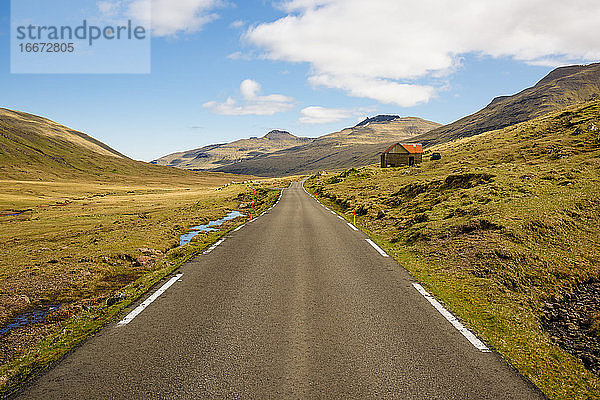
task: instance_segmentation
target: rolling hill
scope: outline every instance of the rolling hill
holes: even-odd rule
[[[400,141],[410,141],[415,137],[439,126],[440,124],[414,117],[378,116],[366,120],[351,128],[319,137],[306,144],[219,168],[215,171],[243,174],[251,173],[258,176],[279,176],[313,172],[321,170],[346,168],[370,164],[377,162],[380,152],[392,143]]]
[[[280,147],[262,144],[274,141],[263,138],[246,139],[228,144],[207,146],[200,149],[170,155],[159,159],[154,163],[188,169],[209,170],[261,176],[279,176],[313,172],[319,170],[347,168],[375,163],[379,152],[389,144],[400,141],[422,142],[427,147],[503,128],[527,121],[568,106],[591,100],[600,96],[600,62],[596,64],[568,66],[555,69],[533,86],[511,96],[501,96],[494,99],[483,109],[445,126],[413,117],[402,118],[392,115],[380,115],[366,119],[353,127],[314,139],[298,138],[289,134]]]
[[[202,177],[190,171],[164,167],[133,160],[129,158],[101,142],[83,133],[64,126],[45,118],[26,113],[0,108],[0,179],[21,180],[37,180],[46,181],[60,179],[78,179],[104,181],[136,180],[141,177],[162,179],[181,178],[196,180]]]
[[[209,145],[198,149],[170,154],[153,161],[153,164],[170,166],[184,169],[197,170],[208,170],[221,167],[238,162],[258,157],[278,151],[302,145],[312,141],[312,139],[299,137],[293,135],[288,132],[279,130],[273,130],[263,137],[237,140],[231,143]]]
[[[440,124],[413,117],[402,117],[390,115],[379,115],[365,120],[353,127],[316,138],[307,138],[297,137],[285,131],[271,131],[265,137],[239,140],[231,143],[206,146],[199,149],[171,154],[152,162],[156,164],[174,166],[185,169],[218,171],[239,174],[248,174],[271,177],[290,175],[328,169],[344,168],[363,165],[375,162],[381,149],[397,141],[404,141],[440,126]]]
[[[551,72],[534,86],[526,89],[514,95],[496,97],[491,103],[481,110],[447,125],[437,128],[415,138],[427,146],[451,141],[460,138],[467,137],[517,124],[563,108],[567,106],[590,100],[600,96],[600,62],[595,64],[560,67]]]

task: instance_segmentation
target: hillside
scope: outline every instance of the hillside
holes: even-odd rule
[[[350,221],[357,211],[357,224],[439,299],[552,399],[597,399],[600,392],[600,256],[600,194],[600,100],[592,100],[508,127],[434,146],[428,150],[442,153],[440,161],[427,160],[419,167],[381,168],[373,166],[314,176],[306,182],[307,189]]]
[[[231,143],[210,145],[198,149],[170,154],[151,162],[155,164],[194,170],[207,170],[227,166],[232,164],[308,143],[313,139],[297,137],[285,131],[273,130],[263,137],[237,140]]]
[[[21,112],[0,108],[0,179],[31,180],[81,179],[103,181],[135,180],[140,177],[166,179],[178,178],[195,179],[206,179],[217,174],[201,176],[188,171],[151,165],[147,163],[132,160],[101,142],[81,132],[76,131],[45,118]]]
[[[499,129],[538,117],[552,111],[577,103],[590,100],[600,95],[600,63],[581,66],[570,66],[558,68],[551,72],[534,86],[511,96],[503,96],[493,99],[491,103],[481,110],[473,114],[419,136],[414,140],[430,145],[447,142],[459,138],[473,136],[488,131]]]
[[[190,232],[192,227],[222,218],[254,198],[248,185],[231,183],[249,178],[214,172],[195,172],[134,161],[93,138],[44,118],[0,108],[0,277],[0,398],[5,398],[24,380],[45,368],[117,315],[130,303],[192,256],[202,251],[225,232],[244,220],[240,217],[222,225],[223,230],[199,234],[188,244],[181,246],[180,236]],[[256,193],[254,211],[261,212],[277,200],[277,191],[258,189]]]
[[[338,169],[371,164],[377,161],[381,151],[394,142],[411,140],[416,136],[424,133],[440,126],[440,124],[414,117],[410,117],[384,116],[387,118],[374,118],[366,120],[354,127],[319,137],[305,144],[232,164],[216,169],[218,171],[241,174],[250,174],[258,176],[281,176],[312,172],[327,169]]]

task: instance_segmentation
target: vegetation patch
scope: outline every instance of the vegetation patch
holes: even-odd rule
[[[252,203],[253,186],[257,188],[254,209],[257,215],[275,202],[280,188],[286,183],[274,180],[254,183],[231,183],[231,176],[220,174],[195,174],[187,172],[183,176],[177,171],[170,175],[129,176],[123,183],[110,183],[75,178],[47,181],[0,180],[0,209],[30,208],[29,214],[0,218],[0,375],[0,398],[15,391],[23,381],[41,371],[91,334],[122,313],[126,307],[186,261],[200,252],[227,232],[243,222],[242,218],[225,222],[218,231],[198,233],[189,244],[179,247],[179,236],[191,227],[222,217],[246,203]]]
[[[600,381],[596,364],[598,320],[596,282],[600,281],[600,146],[597,128],[600,124],[600,101],[595,100],[506,128],[436,146],[427,151],[442,153],[442,160],[424,162],[419,166],[382,169],[376,166],[361,168],[356,172],[316,175],[306,182],[307,189],[348,218],[357,210],[357,225],[392,255],[435,295],[552,399],[600,399]],[[333,175],[339,183],[329,183]]]

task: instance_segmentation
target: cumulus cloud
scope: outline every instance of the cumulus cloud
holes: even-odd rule
[[[336,122],[346,119],[355,115],[355,114],[352,110],[332,108],[327,108],[319,106],[312,106],[304,108],[300,111],[301,115],[298,122],[305,124],[322,124]]]
[[[240,85],[240,91],[242,98],[242,102],[239,102],[231,97],[228,97],[225,102],[220,103],[215,101],[211,101],[203,104],[203,107],[209,109],[216,114],[225,115],[272,115],[276,113],[287,111],[294,107],[294,99],[280,94],[260,95],[261,91],[261,85],[257,82],[250,79],[245,79]]]
[[[199,31],[208,23],[219,17],[215,10],[225,5],[224,0],[102,0],[97,2],[99,11],[105,16],[114,17],[119,14],[138,21],[148,26],[152,26],[153,36],[174,36],[180,33],[193,33]]]
[[[448,75],[455,71],[464,55],[471,54],[494,57],[507,57],[534,65],[548,65],[553,62],[586,62],[600,59],[600,42],[594,34],[600,15],[600,3],[596,0],[488,0],[484,1],[462,0],[369,0],[288,0],[279,5],[288,15],[273,22],[260,24],[249,28],[245,35],[247,41],[264,50],[264,56],[270,59],[292,62],[308,62],[311,67],[309,81],[314,85],[345,90],[349,95],[374,99],[380,102],[408,106],[426,102],[433,97],[439,88],[425,82]]]

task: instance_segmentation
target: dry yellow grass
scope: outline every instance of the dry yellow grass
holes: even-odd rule
[[[9,390],[45,364],[54,360],[117,314],[120,310],[184,261],[245,220],[241,217],[223,224],[220,231],[198,234],[189,245],[179,246],[179,236],[194,226],[222,217],[242,204],[250,202],[252,190],[249,184],[231,184],[233,177],[239,182],[245,179],[222,174],[188,174],[184,177],[132,177],[121,183],[68,180],[51,182],[0,180],[0,210],[4,214],[23,213],[18,215],[0,217],[0,327],[5,326],[17,315],[33,310],[45,310],[51,305],[59,305],[58,309],[49,313],[46,322],[13,329],[0,337],[0,379],[5,381],[4,390]],[[276,199],[277,191],[264,189],[285,184],[279,181],[257,183],[257,212],[269,206]],[[124,297],[111,307],[106,301],[120,292]]]
[[[543,327],[546,302],[559,303],[571,293],[600,280],[600,120],[600,101],[593,101],[507,128],[435,147],[431,151],[441,151],[442,161],[425,161],[421,167],[383,169],[371,167],[314,177],[306,183],[311,190],[351,220],[353,209],[358,209],[357,223],[431,291],[552,399],[600,399],[600,379],[583,365],[583,361],[563,349],[558,341]],[[591,341],[598,318],[597,314],[577,317],[582,330]]]

